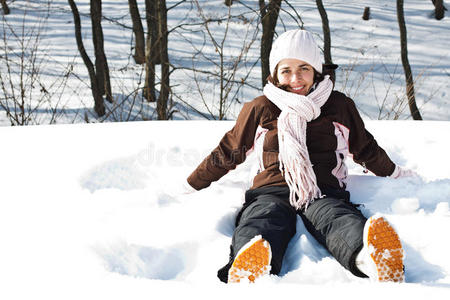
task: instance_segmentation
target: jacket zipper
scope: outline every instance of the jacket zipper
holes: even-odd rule
[[[366,166],[365,162],[362,162],[362,165],[364,169],[363,168],[363,173],[367,174],[368,172],[368,170]]]

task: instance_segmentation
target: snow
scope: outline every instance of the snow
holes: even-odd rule
[[[296,234],[289,245],[280,277],[270,276],[252,285],[226,286],[216,278],[216,271],[226,263],[236,214],[242,203],[244,192],[252,179],[251,167],[256,158],[252,155],[240,166],[206,189],[190,194],[180,194],[183,180],[213,148],[225,132],[233,126],[232,121],[180,121],[176,122],[144,122],[13,127],[0,127],[0,133],[5,144],[0,151],[3,160],[0,175],[2,194],[0,202],[0,278],[2,299],[44,298],[49,299],[71,298],[144,299],[158,294],[168,298],[212,296],[219,299],[247,295],[268,298],[301,294],[324,297],[343,294],[349,299],[364,297],[369,299],[395,295],[405,297],[437,296],[440,300],[450,295],[450,260],[448,256],[449,240],[445,232],[450,226],[450,164],[447,158],[449,122],[367,121],[366,125],[379,143],[396,162],[419,173],[421,178],[389,179],[362,173],[363,169],[349,160],[349,188],[354,202],[364,204],[363,213],[367,216],[381,213],[397,229],[405,250],[406,284],[374,283],[354,276],[343,268],[311,237],[298,217]]]
[[[399,198],[393,201],[391,207],[393,213],[398,214],[410,214],[416,212],[420,207],[419,199],[414,197],[412,198]]]
[[[48,106],[66,111],[58,113],[57,123],[82,123],[86,114],[91,122],[112,122],[102,124],[14,127],[0,127],[2,137],[0,179],[2,194],[0,201],[0,299],[147,299],[162,295],[166,298],[212,297],[219,299],[258,297],[269,299],[306,296],[318,298],[375,299],[398,297],[444,299],[450,296],[450,267],[448,230],[450,226],[450,163],[448,157],[450,121],[449,41],[448,36],[449,16],[438,22],[431,17],[432,1],[414,0],[405,2],[405,12],[408,34],[409,58],[416,82],[417,101],[425,119],[434,121],[368,121],[385,117],[397,99],[404,95],[404,79],[400,59],[399,34],[394,1],[324,1],[331,27],[333,61],[340,65],[336,87],[354,99],[370,131],[395,162],[418,173],[421,177],[400,179],[380,178],[362,172],[362,168],[348,160],[352,202],[364,204],[362,211],[367,216],[382,214],[397,229],[405,250],[406,280],[405,284],[375,283],[355,277],[343,268],[311,237],[298,217],[296,234],[289,245],[280,276],[269,276],[252,285],[225,285],[218,281],[215,272],[227,262],[234,221],[252,177],[252,165],[257,159],[251,155],[244,164],[207,189],[191,194],[182,194],[182,185],[186,177],[217,144],[222,135],[233,126],[233,122],[203,121],[209,110],[217,117],[218,81],[198,77],[202,91],[196,90],[192,72],[180,68],[171,74],[172,91],[193,106],[189,107],[177,99],[175,119],[202,119],[194,121],[113,123],[114,121],[155,119],[154,105],[140,102],[125,104],[104,120],[95,118],[86,69],[78,55],[73,32],[73,20],[66,1],[52,1],[51,7],[56,8],[45,21],[46,10],[38,0],[9,2],[12,14],[4,17],[16,32],[21,32],[22,24],[42,26],[40,58],[44,84],[58,83],[69,68],[73,68],[66,89],[53,91],[61,98]],[[121,104],[138,87],[143,72],[130,58],[131,30],[118,25],[116,21],[131,25],[126,1],[104,2],[103,13],[110,19],[102,22],[115,99]],[[170,60],[176,67],[186,68],[194,66],[217,72],[205,58],[191,56],[203,43],[201,27],[185,26],[172,31],[169,47]],[[235,96],[241,101],[232,103],[226,117],[233,120],[243,104],[260,94],[259,66],[252,68],[259,56],[259,43],[253,43],[237,77],[249,74],[246,85]],[[291,1],[298,11],[306,28],[314,33],[321,45],[322,28],[315,1]],[[254,29],[244,22],[233,20],[228,34],[226,63],[240,52],[246,32]],[[169,15],[169,27],[173,28],[198,17],[188,1],[173,9]],[[88,18],[89,0],[79,0],[85,46],[91,58],[93,52]],[[202,1],[206,15],[214,17],[224,16],[222,0]],[[293,28],[296,23],[288,14],[293,12],[286,5],[276,31]],[[21,49],[11,36],[7,39],[9,55]],[[45,114],[46,104],[42,104],[37,122],[49,123],[49,116]],[[372,20],[362,21],[361,16],[364,6],[371,6]],[[201,51],[211,59],[218,61],[213,47],[205,46]],[[0,113],[0,125],[10,125],[4,113]],[[243,1],[247,6],[257,9],[257,1]],[[213,24],[218,39],[223,28]],[[410,118],[406,107],[400,119]],[[236,3],[232,9],[238,11],[244,9]],[[174,5],[177,1],[167,1],[168,6]],[[2,33],[10,27],[0,27]]]

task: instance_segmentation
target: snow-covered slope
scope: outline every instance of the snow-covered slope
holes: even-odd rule
[[[365,204],[364,214],[382,213],[397,228],[406,251],[406,284],[377,284],[355,277],[341,267],[306,231],[298,218],[297,234],[289,244],[281,277],[272,276],[252,285],[228,286],[217,281],[216,272],[227,260],[235,215],[242,202],[244,192],[249,183],[252,157],[209,188],[189,195],[177,194],[182,181],[217,143],[226,130],[232,127],[233,122],[182,121],[178,122],[144,122],[84,125],[37,126],[24,128],[0,127],[2,140],[0,178],[1,187],[0,210],[0,299],[138,299],[205,296],[240,299],[242,295],[257,295],[264,298],[285,297],[318,297],[345,295],[345,299],[376,298],[393,294],[404,297],[437,297],[442,300],[450,295],[450,267],[448,231],[450,227],[450,163],[448,157],[450,122],[369,121],[366,125],[395,162],[418,172],[423,178],[394,180],[362,173],[362,168],[349,161],[352,201]]]

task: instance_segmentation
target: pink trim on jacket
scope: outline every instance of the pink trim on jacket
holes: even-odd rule
[[[350,130],[345,126],[337,122],[333,122],[335,129],[335,133],[337,140],[337,145],[335,153],[336,153],[336,159],[337,163],[335,168],[331,172],[337,179],[339,183],[340,187],[345,188],[347,183],[348,170],[345,162],[346,158],[349,153],[349,142],[348,144]]]

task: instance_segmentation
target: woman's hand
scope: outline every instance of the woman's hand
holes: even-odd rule
[[[390,177],[395,179],[407,177],[419,177],[419,176],[415,171],[408,169],[404,169],[397,165],[396,166],[394,172],[388,177]]]

